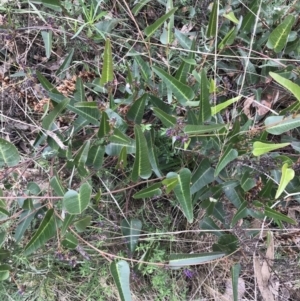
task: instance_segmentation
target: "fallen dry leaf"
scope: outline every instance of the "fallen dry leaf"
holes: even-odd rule
[[[274,296],[272,292],[276,293],[275,292],[277,286],[272,284],[271,283],[270,278],[271,280],[271,271],[270,269],[273,264],[274,258],[274,244],[273,235],[271,232],[269,233],[270,239],[269,244],[266,253],[265,257],[262,261],[262,265],[259,258],[254,256],[254,271],[258,286],[264,301],[275,301]]]

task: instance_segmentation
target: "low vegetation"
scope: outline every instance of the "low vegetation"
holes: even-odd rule
[[[205,1],[177,0],[150,1],[98,0],[43,0],[19,2],[2,0],[0,11],[0,136],[0,294],[3,300],[188,300],[194,301],[217,300],[299,300],[299,256],[300,114],[300,43],[299,2],[283,0]]]

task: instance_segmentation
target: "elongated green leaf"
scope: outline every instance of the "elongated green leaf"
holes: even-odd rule
[[[109,122],[109,118],[106,112],[103,111],[102,114],[100,125],[98,133],[98,138],[102,138],[109,133],[110,129]]]
[[[133,7],[132,12],[132,13],[135,17],[139,12],[147,3],[151,1],[152,0],[144,0],[140,1]]]
[[[133,167],[132,175],[132,179],[133,181],[137,181],[139,176],[140,177],[144,179],[148,179],[151,176],[152,172],[150,163],[148,153],[147,143],[144,135],[139,125],[135,125],[134,129],[136,142],[136,155]]]
[[[57,196],[63,196],[65,194],[65,190],[60,181],[58,177],[57,176],[53,176],[55,177],[52,177],[50,181],[50,185],[54,191]]]
[[[0,265],[0,281],[3,281],[8,279],[10,274],[11,267],[9,265],[3,264],[5,265]]]
[[[166,113],[162,110],[158,108],[153,108],[153,110],[155,114],[162,122],[164,126],[169,127],[173,127],[176,123],[176,119],[175,117],[170,115],[171,114]]]
[[[133,57],[137,63],[139,67],[139,69],[144,80],[147,82],[151,75],[151,70],[148,63],[145,62],[140,55],[137,55]]]
[[[206,35],[207,38],[216,37],[217,33],[218,23],[218,1],[215,1],[213,5],[212,10],[209,17],[209,22],[207,30]]]
[[[55,120],[60,114],[67,106],[70,100],[66,99],[65,100],[55,106],[55,108],[45,117],[44,118],[42,122],[43,129],[48,130],[52,127],[51,126]]]
[[[214,170],[210,165],[210,163],[208,159],[203,159],[200,163],[197,169],[193,175],[191,180],[192,184],[191,189],[191,194],[195,193],[208,184],[214,181]]]
[[[210,125],[186,125],[184,128],[184,132],[189,135],[199,135],[216,131],[221,129],[225,127],[227,125],[223,124],[212,124]]]
[[[121,301],[132,301],[129,282],[130,274],[130,270],[129,266],[127,262],[123,260],[119,260],[121,261],[113,261],[110,266],[110,271],[112,275],[118,290]]]
[[[131,219],[128,221],[124,219],[121,223],[121,228],[123,236],[126,238],[128,245],[128,247],[132,255],[134,253],[140,234],[142,227],[142,222],[138,219]]]
[[[99,125],[99,120],[100,116],[98,106],[99,105],[95,102],[89,102],[85,101],[87,102],[76,102],[73,107],[69,105],[68,108],[69,109],[81,116],[82,116],[91,123],[95,125]]]
[[[250,215],[250,212],[248,208],[247,207],[247,203],[248,202],[244,201],[243,202],[238,209],[236,213],[233,217],[231,221],[231,225],[232,227],[240,220]]]
[[[105,151],[105,147],[101,145],[95,145],[91,147],[88,153],[87,162],[86,160],[86,165],[90,166],[94,166],[92,167],[97,170],[101,168],[103,162]]]
[[[77,231],[80,232],[84,232],[86,229],[90,224],[92,217],[90,216],[84,216],[83,218],[75,222],[74,225]]]
[[[82,146],[75,157],[73,162],[75,166],[82,166],[86,163],[88,155],[90,144],[90,140],[87,140]]]
[[[121,150],[120,154],[119,155],[117,165],[119,169],[124,170],[125,167],[126,169],[127,163],[127,152],[126,147],[123,147]]]
[[[15,231],[14,238],[16,241],[16,243],[19,243],[26,230],[28,229],[31,223],[34,218],[35,214],[30,210],[24,210],[19,217],[17,227]]]
[[[162,184],[165,185],[166,193],[168,194],[175,188],[178,183],[178,175],[174,173],[174,175],[170,175],[170,172],[167,176],[167,178],[162,181]]]
[[[233,294],[233,301],[239,301],[238,298],[239,292],[238,294],[239,289],[239,285],[238,287],[239,281],[239,275],[241,270],[241,266],[240,263],[236,263],[238,264],[233,265],[231,269],[232,286]]]
[[[156,32],[159,27],[163,25],[163,24],[168,18],[174,14],[177,9],[178,8],[174,8],[171,10],[163,16],[158,19],[151,25],[150,25],[144,29],[144,31],[145,35],[149,38],[150,37]]]
[[[15,166],[19,163],[20,159],[21,159],[17,149],[13,144],[4,139],[0,138],[0,167],[2,167],[5,165],[7,165],[9,167]]]
[[[243,32],[243,31],[247,33],[251,31],[254,23],[255,23],[256,15],[258,11],[259,7],[259,4],[260,0],[256,0],[252,1],[250,6],[249,11],[243,19],[240,31]]]
[[[295,175],[295,171],[293,169],[289,168],[287,163],[285,163],[282,167],[282,173],[280,181],[276,194],[275,199],[277,199],[282,193],[291,180],[293,179]]]
[[[281,85],[290,91],[297,99],[300,103],[300,86],[292,82],[292,81],[281,76],[280,75],[273,72],[269,72],[269,75]]]
[[[186,84],[189,74],[193,68],[191,62],[194,61],[195,55],[195,42],[196,40],[194,39],[191,46],[189,54],[187,59],[182,58],[182,62],[175,75],[175,78],[181,82],[185,84]]]
[[[193,223],[193,207],[190,190],[191,174],[190,170],[186,168],[185,168],[180,171],[180,172],[178,176],[178,182],[177,184],[174,188],[174,192],[179,202],[181,210],[182,210],[189,223]]]
[[[175,28],[175,37],[183,48],[190,50],[192,46],[192,40],[186,35],[182,33],[182,32]]]
[[[72,234],[71,233],[67,233],[65,237],[62,242],[62,245],[67,248],[70,249],[75,249],[77,247],[78,243],[78,239]]]
[[[227,148],[221,157],[217,165],[215,172],[215,177],[219,175],[219,174],[227,165],[238,157],[238,153],[237,150],[233,149],[232,146],[228,146]]]
[[[54,213],[54,209],[49,209],[51,210],[48,210],[43,220],[38,229],[34,235],[26,246],[24,251],[24,255],[27,256],[32,253],[40,247],[44,245],[46,241],[47,241],[51,238],[56,234],[56,225]]]
[[[199,117],[199,122],[202,123],[209,119],[211,115],[211,109],[209,101],[210,94],[209,93],[209,83],[207,79],[205,70],[203,69],[202,68],[201,77],[201,82],[200,95],[200,99],[199,106],[200,104]]]
[[[273,116],[267,117],[265,121],[266,131],[271,134],[276,135],[280,135],[286,132],[296,128],[300,126],[300,117],[298,114],[294,119],[293,116],[291,116],[286,118],[283,116]]]
[[[264,212],[266,216],[275,220],[276,221],[282,221],[295,225],[297,225],[297,221],[296,221],[281,213],[276,211],[276,210],[269,208],[271,207],[266,207]]]
[[[158,183],[154,184],[141,190],[133,195],[133,197],[134,199],[149,198],[156,196],[158,196],[162,194],[162,192],[160,188],[161,187],[161,183]]]
[[[194,94],[193,90],[188,86],[182,83],[175,78],[170,75],[162,69],[154,65],[153,69],[156,74],[161,78],[166,85],[172,92],[180,103],[184,105],[188,101],[193,99],[195,95]]]
[[[85,93],[82,79],[78,77],[76,80],[76,92],[74,94],[74,98],[77,102],[81,102],[84,103],[85,99]]]
[[[41,33],[45,47],[46,56],[49,60],[51,54],[52,48],[52,31],[41,31]]]
[[[166,21],[163,27],[163,31],[160,37],[160,42],[165,45],[170,45],[173,41],[174,23],[174,15],[172,15],[169,17],[169,21]],[[168,13],[172,8],[173,10],[173,0],[167,0],[166,7],[166,13]]]
[[[110,39],[106,39],[104,54],[104,59],[103,64],[101,77],[100,84],[103,86],[107,83],[113,80],[113,65],[112,52]]]
[[[217,236],[219,236],[223,235],[223,231],[221,231],[220,227],[216,225],[216,224],[211,217],[207,216],[206,216],[200,221],[199,226],[199,228],[202,230],[211,230],[213,231],[208,231],[205,233],[211,233]]]
[[[237,34],[237,30],[234,26],[225,36],[221,42],[219,43],[218,48],[218,49],[222,50],[225,46],[232,45],[234,41]]]
[[[69,190],[64,196],[63,201],[63,205],[66,210],[69,214],[79,214],[83,212],[88,206],[90,200],[91,192],[92,191],[91,187],[88,183],[84,183],[80,188],[79,193],[73,190]]]
[[[226,255],[224,252],[213,252],[209,253],[191,254],[171,254],[169,257],[169,263],[168,265],[172,268],[177,268],[186,266],[203,264],[203,263],[218,259]]]
[[[150,101],[153,105],[153,106],[158,108],[165,113],[171,113],[172,109],[170,105],[166,104],[164,101],[157,97],[151,94],[147,94]]]
[[[156,175],[158,177],[162,177],[162,174],[159,168],[159,163],[158,161],[156,148],[154,144],[154,129],[151,129],[151,131],[147,131],[145,132],[145,136],[147,143],[148,149],[148,153],[149,159],[152,169]]]
[[[286,46],[288,39],[288,37],[291,31],[292,27],[295,22],[295,17],[292,15],[288,15],[272,32],[269,37],[267,44],[267,47],[274,50],[276,54],[277,53],[279,52]]]
[[[36,74],[39,81],[43,87],[44,89],[45,87],[46,91],[58,94],[60,94],[57,90],[39,71],[36,71]]]
[[[265,143],[257,141],[253,143],[253,155],[255,156],[259,156],[263,154],[267,153],[271,151],[279,149],[290,145],[292,143],[280,143],[276,144],[272,143]]]
[[[241,99],[241,96],[237,96],[237,97],[231,99],[217,105],[211,108],[211,114],[214,115],[215,115],[222,110],[226,108],[230,105],[234,103],[240,99]]]
[[[143,121],[142,120],[144,113],[146,102],[147,95],[145,94],[143,94],[140,98],[135,101],[129,110],[127,114],[127,118],[137,124],[139,124]]]
[[[61,78],[61,79],[65,77],[66,70],[68,69],[71,63],[73,56],[74,52],[74,48],[71,48],[69,52],[64,61],[58,69],[55,74]]]

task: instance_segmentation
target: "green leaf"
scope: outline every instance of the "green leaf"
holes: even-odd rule
[[[140,98],[136,100],[130,108],[127,114],[127,118],[132,121],[136,124],[140,124],[142,121],[144,113],[146,103],[147,95],[145,94],[143,94]]]
[[[110,266],[110,271],[112,275],[118,290],[121,301],[132,301],[129,283],[130,274],[130,270],[129,266],[127,262],[123,260],[119,260],[121,261],[113,261]]]
[[[175,37],[178,41],[181,46],[185,49],[190,50],[192,46],[192,41],[188,36],[177,29],[175,27]]]
[[[147,131],[145,132],[145,136],[147,143],[148,149],[148,153],[149,159],[152,169],[156,175],[158,177],[162,177],[162,174],[159,168],[159,161],[158,163],[156,148],[154,144],[154,129],[151,129],[151,131]]]
[[[178,268],[186,266],[202,264],[202,263],[207,262],[218,259],[224,256],[226,254],[223,252],[210,252],[210,253],[190,254],[171,254],[169,257],[169,262],[168,266],[172,268]]]
[[[54,209],[49,209],[51,210],[48,210],[43,220],[38,229],[24,249],[24,255],[27,256],[42,246],[51,238],[56,234],[56,224],[54,212]]]
[[[34,218],[35,214],[30,210],[24,210],[20,215],[18,220],[17,227],[15,231],[14,238],[16,241],[16,243],[19,243],[26,230],[28,229],[31,223]]]
[[[70,249],[74,249],[76,248],[78,244],[78,240],[73,234],[69,233],[67,233],[63,241],[62,240],[62,245],[67,248]]]
[[[56,119],[67,106],[70,100],[66,99],[61,102],[62,103],[57,104],[53,110],[43,119],[42,124],[43,129],[48,130],[49,130]]]
[[[9,167],[16,166],[18,163],[19,165],[20,159],[21,159],[17,149],[13,144],[4,139],[0,138],[0,167],[2,167],[6,165]]]
[[[172,127],[176,124],[177,120],[174,116],[171,116],[171,115],[156,107],[157,108],[153,108],[153,110],[155,114],[161,121],[165,127]]]
[[[162,181],[162,184],[165,185],[166,193],[168,194],[175,188],[178,183],[178,177],[176,173],[175,176],[171,175],[170,176],[170,172],[167,176],[167,178]]]
[[[142,227],[142,222],[138,219],[130,219],[128,223],[128,221],[124,219],[121,223],[121,228],[123,236],[126,238],[128,245],[128,247],[132,255],[134,253],[140,234]]]
[[[84,102],[86,98],[85,97],[85,93],[82,79],[79,76],[76,80],[76,92],[74,94],[74,99],[78,102]]]
[[[57,196],[63,196],[65,194],[65,190],[60,181],[58,177],[57,176],[53,176],[55,177],[52,177],[50,181],[50,185],[54,191]]]
[[[214,176],[217,177],[219,174],[227,165],[238,157],[238,151],[232,148],[231,144],[230,146],[227,147],[227,148],[219,160],[219,161],[216,168]]]
[[[263,154],[267,153],[271,151],[279,149],[290,145],[292,143],[276,143],[278,144],[270,143],[265,143],[257,141],[253,143],[253,150],[252,152],[254,156],[259,156]]]
[[[285,163],[282,167],[282,173],[280,181],[276,194],[275,199],[277,199],[282,193],[291,180],[293,179],[295,175],[295,171],[293,169],[289,168],[288,167],[288,163]]]
[[[276,211],[276,210],[269,208],[271,207],[266,207],[264,212],[266,216],[270,218],[275,220],[276,221],[282,221],[295,225],[297,225],[297,221],[296,221],[281,213]]]
[[[220,236],[217,243],[213,245],[213,251],[218,252],[226,252],[226,254],[230,254],[234,252],[238,249],[238,245],[239,241],[238,240],[234,235],[230,234],[222,234],[224,235]]]
[[[109,119],[109,118],[106,112],[103,111],[102,114],[100,125],[98,133],[98,138],[102,138],[108,134],[110,130]]]
[[[97,170],[101,168],[102,166],[103,161],[105,152],[105,147],[101,145],[95,145],[91,147],[88,153],[88,155],[86,163],[87,166],[93,166],[93,168]]]
[[[4,260],[7,261],[11,254],[8,250],[1,248],[0,251],[0,262],[3,262]],[[3,232],[0,233],[3,234],[3,233],[6,234]],[[0,245],[2,244],[0,241]],[[5,236],[4,237],[5,239]]]
[[[218,48],[219,49],[221,50],[226,46],[232,45],[234,41],[237,34],[237,30],[234,26],[225,36],[221,42],[219,43]]]
[[[80,232],[84,232],[86,229],[90,224],[92,217],[90,216],[85,216],[85,217],[75,222],[74,225],[77,231]]]
[[[124,148],[123,146],[119,155],[117,165],[119,169],[124,170],[125,167],[126,169],[127,163],[127,151],[125,145]]]
[[[104,52],[104,59],[103,64],[101,77],[100,84],[103,86],[107,83],[112,81],[113,79],[113,65],[112,52],[110,39],[106,39],[105,47]]]
[[[211,217],[207,216],[206,216],[200,221],[199,226],[199,228],[202,230],[208,230],[206,233],[211,233],[217,236],[221,236],[223,235],[223,231],[221,231],[221,229],[216,224]],[[211,230],[213,230],[214,231],[208,231]]]
[[[133,197],[134,199],[149,198],[156,196],[160,196],[162,193],[161,188],[160,190],[161,184],[162,183],[158,183],[154,184],[141,190],[133,195]]]
[[[300,115],[296,115],[299,117],[292,118],[294,117],[292,116],[286,118],[283,116],[273,116],[267,117],[265,121],[266,131],[271,134],[276,135],[280,135],[291,130],[300,126]]]
[[[255,22],[255,21],[259,7],[259,4],[260,0],[254,0],[253,2],[252,0],[250,7],[249,6],[249,11],[243,19],[240,31],[243,32],[249,33],[252,29]]]
[[[239,288],[238,283],[240,271],[241,271],[241,267],[240,263],[236,263],[238,264],[233,265],[231,269],[232,286],[233,294],[233,301],[238,301],[238,297],[239,293],[238,294]]]
[[[65,193],[63,200],[63,205],[66,210],[69,214],[79,214],[83,212],[88,206],[90,199],[92,189],[90,185],[88,183],[84,183],[80,188],[79,193],[73,190],[69,190],[69,191]]]
[[[230,99],[211,108],[211,113],[212,115],[216,115],[219,112],[226,108],[230,105],[236,102],[240,99],[241,99],[241,96],[237,96],[237,97]]]
[[[137,63],[139,67],[139,71],[140,71],[143,78],[147,83],[151,75],[151,70],[148,63],[147,63],[142,59],[140,55],[137,55],[133,57]]]
[[[132,13],[135,17],[139,12],[147,3],[151,1],[152,0],[143,0],[139,1],[134,7],[133,6]]]
[[[36,71],[36,74],[39,81],[43,87],[46,91],[61,95],[53,85],[38,71]]]
[[[150,37],[155,33],[160,26],[162,26],[165,21],[174,14],[177,9],[178,8],[173,8],[167,13],[163,16],[158,19],[151,25],[147,26],[144,30],[145,35],[149,38]]]
[[[209,17],[209,21],[207,30],[206,35],[207,38],[216,37],[217,33],[218,19],[218,1],[215,1],[213,5],[212,10]]]
[[[11,267],[9,265],[3,264],[5,265],[0,265],[0,281],[3,281],[8,279],[10,274]]]
[[[52,31],[41,31],[41,34],[44,42],[46,55],[47,59],[49,59],[51,55],[52,47]]]
[[[209,125],[186,125],[184,128],[184,133],[188,134],[189,135],[199,135],[216,131],[221,129],[225,127],[227,125],[223,124],[213,124]]]
[[[61,230],[61,235],[64,235],[68,229],[68,228],[72,223],[75,218],[75,215],[73,215],[66,213],[63,222]]]
[[[193,223],[193,207],[190,190],[191,174],[190,170],[186,168],[185,168],[180,171],[180,172],[178,176],[178,182],[176,186],[174,188],[174,192],[177,199],[179,201],[180,207],[183,212],[189,223]]]
[[[139,176],[140,177],[144,179],[148,179],[151,176],[152,172],[148,154],[147,142],[139,125],[135,125],[134,129],[136,142],[136,151],[134,165],[133,164],[132,179],[133,181],[137,181]]]
[[[292,82],[292,81],[281,76],[280,75],[273,72],[269,72],[269,75],[276,81],[281,85],[290,91],[297,99],[300,103],[300,86]]]
[[[59,76],[59,78],[63,79],[65,77],[66,71],[67,70],[69,69],[70,64],[71,64],[74,52],[74,48],[71,48],[63,63],[61,65],[56,72],[55,75]]]
[[[68,109],[69,109],[75,113],[85,118],[86,120],[95,125],[99,125],[99,113],[98,104],[95,102],[89,102],[85,101],[87,102],[77,102],[73,105],[75,106],[67,105]]]
[[[170,75],[162,69],[156,66],[153,66],[153,69],[156,74],[161,78],[166,85],[172,92],[178,101],[183,105],[187,103],[188,101],[193,99],[195,95],[194,94],[193,90],[188,86],[182,83],[178,80]]]
[[[86,140],[85,142],[79,150],[73,161],[75,166],[82,166],[86,163],[90,146],[90,140]]]
[[[209,89],[209,83],[207,79],[205,70],[203,69],[202,68],[201,77],[200,95],[200,99],[199,106],[200,104],[199,117],[199,122],[202,123],[209,119],[211,116],[211,109],[209,100],[210,96]]]
[[[288,40],[288,37],[291,31],[292,27],[295,22],[295,18],[293,15],[289,15],[274,29],[270,35],[267,43],[267,47],[274,50],[275,54],[281,51],[286,45]]]
[[[192,66],[191,62],[194,61],[195,61],[195,39],[194,39],[191,46],[189,54],[187,59],[183,58],[182,57],[182,62],[175,75],[175,78],[181,82],[185,84],[187,81],[189,74],[191,71],[192,70]]]
[[[205,186],[214,181],[214,170],[210,165],[210,163],[208,159],[203,159],[200,163],[197,169],[193,175],[191,179],[192,184],[191,189],[191,194],[194,194]]]

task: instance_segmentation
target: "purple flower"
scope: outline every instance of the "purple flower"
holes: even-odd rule
[[[194,272],[188,269],[184,269],[183,272],[186,277],[190,279],[193,277],[194,273]]]

